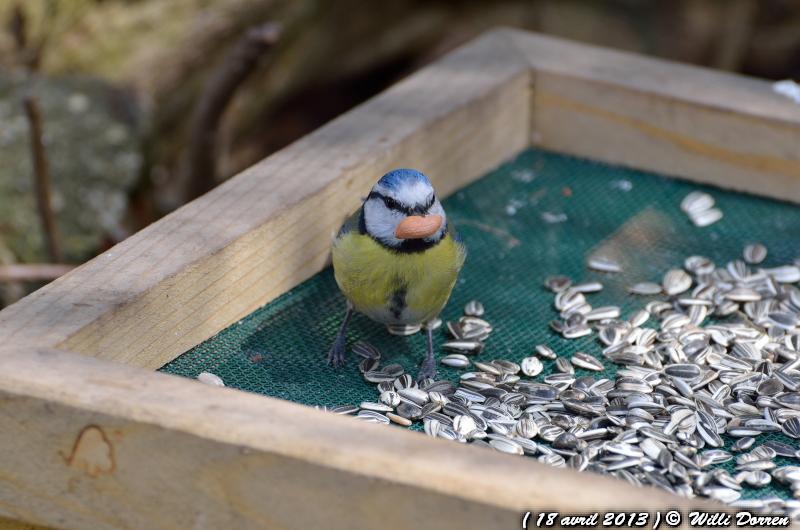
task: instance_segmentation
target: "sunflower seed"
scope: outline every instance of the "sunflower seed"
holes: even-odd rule
[[[426,418],[424,421],[424,430],[425,434],[429,436],[434,438],[438,437],[438,433],[442,425],[442,424],[439,420],[431,418]]]
[[[347,415],[354,414],[359,411],[358,407],[347,405],[340,405],[342,406],[337,406],[330,409],[334,413],[342,415]]]
[[[783,466],[772,471],[772,476],[778,480],[784,483],[788,484],[795,483],[800,481],[800,466]]]
[[[385,391],[380,394],[380,402],[390,407],[390,411],[391,410],[398,406],[401,400],[399,394],[392,390],[388,390],[390,391]]]
[[[396,408],[396,413],[401,416],[411,420],[415,420],[420,418],[422,414],[422,409],[418,405],[408,402],[403,402]]]
[[[481,317],[484,313],[484,307],[478,300],[473,300],[468,302],[464,308],[464,315],[470,316]]]
[[[800,267],[796,265],[786,265],[784,266],[776,267],[768,269],[764,269],[765,272],[777,281],[781,283],[796,283],[800,281]]]
[[[766,318],[772,325],[790,331],[797,327],[798,322],[798,318],[795,313],[788,311],[773,311],[768,314]]]
[[[525,375],[530,377],[534,377],[538,375],[542,372],[543,368],[543,363],[536,357],[527,357],[522,360],[520,364],[521,370]]]
[[[518,443],[512,440],[508,439],[490,439],[489,443],[492,447],[498,451],[505,453],[519,455],[523,455],[524,453],[522,446]]]
[[[363,341],[360,341],[355,343],[352,347],[352,351],[357,355],[363,358],[379,360],[381,358],[381,354],[379,350],[373,346]]]
[[[557,356],[553,350],[549,347],[545,345],[536,345],[535,348],[535,353],[539,356],[545,359],[552,360],[556,359]]]
[[[570,362],[576,367],[593,371],[603,371],[604,367],[602,363],[592,356],[582,352],[577,352],[570,358]]]
[[[197,380],[203,383],[208,385],[215,386],[224,387],[225,385],[222,379],[218,376],[212,373],[208,372],[202,372],[197,376]]]
[[[723,295],[730,300],[736,302],[752,302],[761,300],[761,295],[756,291],[752,289],[743,287],[739,287],[730,290]]]
[[[723,212],[715,207],[710,209],[695,213],[690,215],[690,220],[698,227],[706,227],[720,220],[723,216]]]
[[[469,366],[470,362],[468,358],[464,355],[460,354],[451,354],[441,358],[441,364],[452,367],[457,368],[465,368]]]
[[[680,205],[681,209],[688,214],[693,214],[707,210],[713,207],[715,203],[714,198],[706,192],[694,191],[684,197]]]
[[[518,420],[515,426],[515,434],[523,438],[528,439],[532,439],[538,434],[539,430],[538,424],[534,420],[530,418],[525,418]]]
[[[393,385],[395,390],[415,387],[416,383],[412,377],[408,374],[402,374],[394,380]]]
[[[565,467],[566,463],[564,458],[560,455],[553,453],[540,456],[537,460],[542,463],[554,467]]]
[[[407,388],[400,388],[397,392],[401,398],[403,398],[411,402],[416,405],[421,406],[428,402],[429,398],[428,393],[418,388],[409,387]]]
[[[586,262],[589,268],[600,272],[617,273],[622,271],[621,266],[611,258],[603,256],[593,256]]]
[[[477,369],[495,376],[500,376],[502,372],[499,368],[494,365],[489,363],[475,361],[474,365]]]
[[[547,289],[555,293],[563,291],[570,287],[572,283],[568,277],[564,276],[551,276],[546,278],[544,284]]]
[[[794,446],[775,440],[769,440],[764,443],[764,446],[769,448],[773,450],[777,456],[785,457],[790,458],[794,457],[797,458],[797,450]]]
[[[662,289],[660,285],[652,282],[639,282],[629,287],[628,290],[630,293],[638,295],[647,296],[656,295],[661,293]]]
[[[585,319],[588,321],[604,320],[609,319],[614,319],[620,317],[620,308],[615,306],[605,306],[603,307],[594,308],[585,315]]]
[[[582,293],[592,293],[601,291],[603,288],[603,284],[599,282],[595,281],[585,282],[573,285],[571,288],[573,290]]]
[[[563,330],[562,335],[564,338],[571,339],[578,338],[592,334],[592,330],[589,326],[581,325],[567,328]]]
[[[744,437],[739,439],[731,446],[731,450],[739,452],[744,451],[750,448],[755,442],[755,438],[751,437]]]
[[[563,373],[568,374],[574,374],[574,369],[572,365],[568,359],[562,357],[556,358],[556,366],[557,370]]]
[[[759,264],[766,258],[767,254],[767,248],[762,244],[758,243],[754,243],[746,246],[743,251],[743,257],[746,262],[750,264]]]
[[[390,364],[382,367],[382,372],[388,375],[396,378],[402,376],[404,373],[404,369],[401,365],[397,364]]]
[[[674,364],[668,365],[664,368],[664,372],[668,375],[685,380],[693,380],[697,378],[701,375],[701,368],[694,364],[690,364]]]
[[[800,416],[796,416],[789,419],[783,423],[782,428],[783,433],[791,437],[796,439],[800,438]]]
[[[694,255],[687,258],[684,262],[684,268],[688,271],[695,275],[705,275],[710,274],[714,271],[715,267],[714,263],[706,257]]]
[[[482,342],[475,340],[458,340],[454,341],[447,341],[442,345],[442,349],[465,354],[478,354],[482,352],[484,346]]]
[[[388,412],[393,410],[395,408],[392,406],[390,406],[383,403],[367,402],[362,402],[359,407],[363,410],[367,410],[379,412]]]
[[[744,482],[751,486],[759,488],[768,485],[771,481],[772,477],[767,473],[761,470],[752,471],[744,472],[742,477]]]
[[[465,436],[474,431],[477,427],[475,420],[469,415],[458,415],[453,418],[453,429],[461,435]]]
[[[737,501],[741,496],[740,492],[730,488],[720,487],[703,488],[702,493],[708,497],[714,500],[728,504]]]
[[[680,269],[673,269],[666,273],[662,281],[662,286],[665,293],[670,296],[680,294],[691,288],[692,280],[690,276],[684,271]]]
[[[377,369],[379,365],[379,361],[376,359],[363,359],[359,364],[359,371],[363,374]]]
[[[367,409],[359,411],[355,418],[359,420],[364,421],[371,423],[390,424],[390,419],[385,415],[375,411]]]

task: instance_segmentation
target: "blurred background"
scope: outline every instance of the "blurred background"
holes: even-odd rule
[[[492,27],[500,25],[518,27],[595,44],[777,80],[800,78],[800,0],[74,0],[0,0],[0,308],[102,251],[250,165],[305,134],[439,56]]]

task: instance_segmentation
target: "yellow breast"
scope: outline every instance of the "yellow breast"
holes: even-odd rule
[[[425,322],[437,316],[446,303],[464,260],[465,253],[462,245],[448,233],[435,247],[420,252],[404,253],[390,251],[369,237],[354,230],[335,239],[332,253],[335,278],[341,290],[357,310],[378,321],[389,324],[417,324]]]

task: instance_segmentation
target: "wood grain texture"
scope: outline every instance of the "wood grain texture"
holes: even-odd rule
[[[0,432],[0,514],[63,528],[207,529],[396,529],[519,528],[523,511],[548,509],[577,512],[607,508],[624,509],[711,507],[711,503],[685,501],[654,489],[637,487],[602,476],[552,468],[532,460],[430,438],[403,429],[367,424],[307,407],[226,388],[210,387],[195,381],[60,351],[5,351],[0,376],[3,428]]]
[[[50,530],[50,528],[32,524],[27,523],[16,520],[0,517],[0,530]]]
[[[18,303],[0,312],[0,342],[62,347],[68,350],[155,369],[319,271],[329,260],[330,240],[343,219],[356,208],[377,178],[393,167],[414,167],[428,173],[441,195],[446,195],[501,163],[527,145],[530,101],[527,63],[514,51],[507,34],[500,32],[488,35],[423,70],[314,133],[255,166]]]
[[[544,148],[680,177],[785,200],[800,201],[800,106],[773,92],[770,83],[756,79],[618,52],[527,33],[508,30],[516,45],[531,63],[533,84],[532,143]]]

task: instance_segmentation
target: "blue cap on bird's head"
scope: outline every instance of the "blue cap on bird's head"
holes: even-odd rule
[[[389,189],[394,190],[402,185],[407,184],[417,183],[417,182],[431,186],[430,182],[426,176],[418,170],[405,168],[398,168],[387,173],[378,181],[377,185]]]

